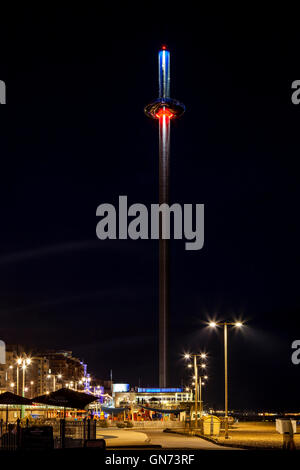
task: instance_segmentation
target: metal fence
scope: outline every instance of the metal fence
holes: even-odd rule
[[[15,450],[19,447],[20,441],[20,427],[18,423],[14,424],[4,424],[1,420],[0,427],[0,449],[9,450]]]
[[[82,447],[86,445],[88,441],[92,441],[96,440],[96,435],[97,425],[96,421],[88,419],[81,421],[71,421],[63,419],[59,420],[48,419],[40,421],[36,421],[32,427],[29,422],[23,423],[19,420],[14,424],[5,424],[0,421],[0,450],[16,450],[22,448],[39,448],[37,447],[51,448]]]

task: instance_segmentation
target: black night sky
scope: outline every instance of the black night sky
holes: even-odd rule
[[[299,411],[300,366],[291,363],[292,341],[300,339],[299,250],[299,175],[298,171],[300,108],[291,103],[291,82],[299,78],[299,29],[290,17],[264,17],[236,11],[238,18],[190,10],[176,11],[166,20],[154,10],[136,12],[128,7],[110,12],[78,8],[33,12],[19,10],[3,38],[0,62],[0,78],[7,83],[7,105],[1,107],[0,120],[1,183],[0,190],[1,229],[0,238],[0,336],[7,343],[19,343],[42,348],[69,349],[88,363],[89,371],[100,378],[108,378],[112,368],[114,381],[157,387],[158,247],[157,241],[99,241],[96,236],[96,207],[105,202],[117,205],[119,195],[128,195],[129,205],[140,201],[148,206],[158,199],[158,142],[157,123],[144,116],[143,107],[157,96],[157,52],[164,42],[171,51],[171,95],[186,104],[186,115],[172,125],[171,162],[171,202],[205,204],[205,245],[201,251],[185,251],[183,241],[172,241],[171,253],[170,384],[179,386],[189,380],[181,355],[185,351],[206,350],[209,354],[209,382],[204,400],[221,408],[223,401],[223,335],[208,330],[203,323],[208,319],[246,319],[247,325],[243,332],[229,331],[230,408],[269,409]]]

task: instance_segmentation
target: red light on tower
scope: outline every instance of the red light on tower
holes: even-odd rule
[[[155,115],[158,119],[164,117],[164,116],[167,117],[171,119],[174,115],[168,108],[166,109],[161,108]]]
[[[167,46],[166,45],[162,45],[161,49],[163,50],[167,50]]]

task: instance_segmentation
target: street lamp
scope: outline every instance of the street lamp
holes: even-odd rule
[[[239,322],[223,322],[217,323],[213,321],[209,323],[209,327],[215,328],[218,326],[223,326],[224,328],[224,354],[225,376],[225,439],[229,439],[228,432],[228,349],[227,345],[228,341],[228,334],[227,332],[228,326],[234,326],[238,328],[242,327],[244,323],[237,321]]]
[[[199,353],[201,354],[185,354],[184,357],[185,359],[190,360],[193,358],[194,368],[194,380],[193,384],[195,388],[195,429],[199,428],[198,427],[198,366],[197,359],[199,356],[202,360],[206,358],[206,353],[204,358],[204,353]],[[205,368],[206,366],[203,362],[200,367]],[[188,366],[189,368],[193,365],[189,364]]]
[[[19,367],[22,363],[22,359],[21,358],[17,358],[16,362],[17,366],[16,373],[17,371],[17,394],[19,394]]]
[[[34,381],[30,381],[30,396],[32,399],[33,395],[33,389]]]
[[[32,362],[30,358],[28,357],[22,357],[24,358],[19,357],[16,361],[17,367],[17,394],[19,394],[19,371],[20,365],[23,372],[22,379],[22,396],[24,396],[25,381],[26,369],[31,363]]]
[[[203,411],[203,407],[202,392],[202,388],[205,384],[205,383],[202,379],[208,380],[208,376],[207,375],[203,376],[199,375],[199,392],[200,410],[200,417],[202,417]]]
[[[31,358],[27,357],[20,357],[16,359],[17,367],[17,394],[19,394],[19,371],[20,365],[23,372],[22,377],[22,397],[26,396],[25,395],[25,382],[26,368],[32,363]],[[22,405],[21,408],[21,416],[23,419],[24,415],[24,405]]]
[[[22,367],[23,372],[22,379],[23,379],[22,382],[22,395],[24,398],[25,394],[25,378],[27,365],[26,364],[24,360]]]

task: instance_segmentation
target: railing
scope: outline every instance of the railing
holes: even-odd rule
[[[5,450],[15,450],[19,447],[20,441],[20,434],[21,430],[19,422],[15,424],[6,424],[1,421],[0,426],[0,449]]]
[[[14,424],[5,424],[0,421],[0,450],[15,450],[29,446],[31,448],[43,447],[51,448],[84,447],[89,442],[96,440],[96,434],[97,425],[96,421],[88,419],[81,421],[71,421],[63,419],[59,420],[45,420],[35,421],[31,427],[28,420],[24,424],[19,420]]]

